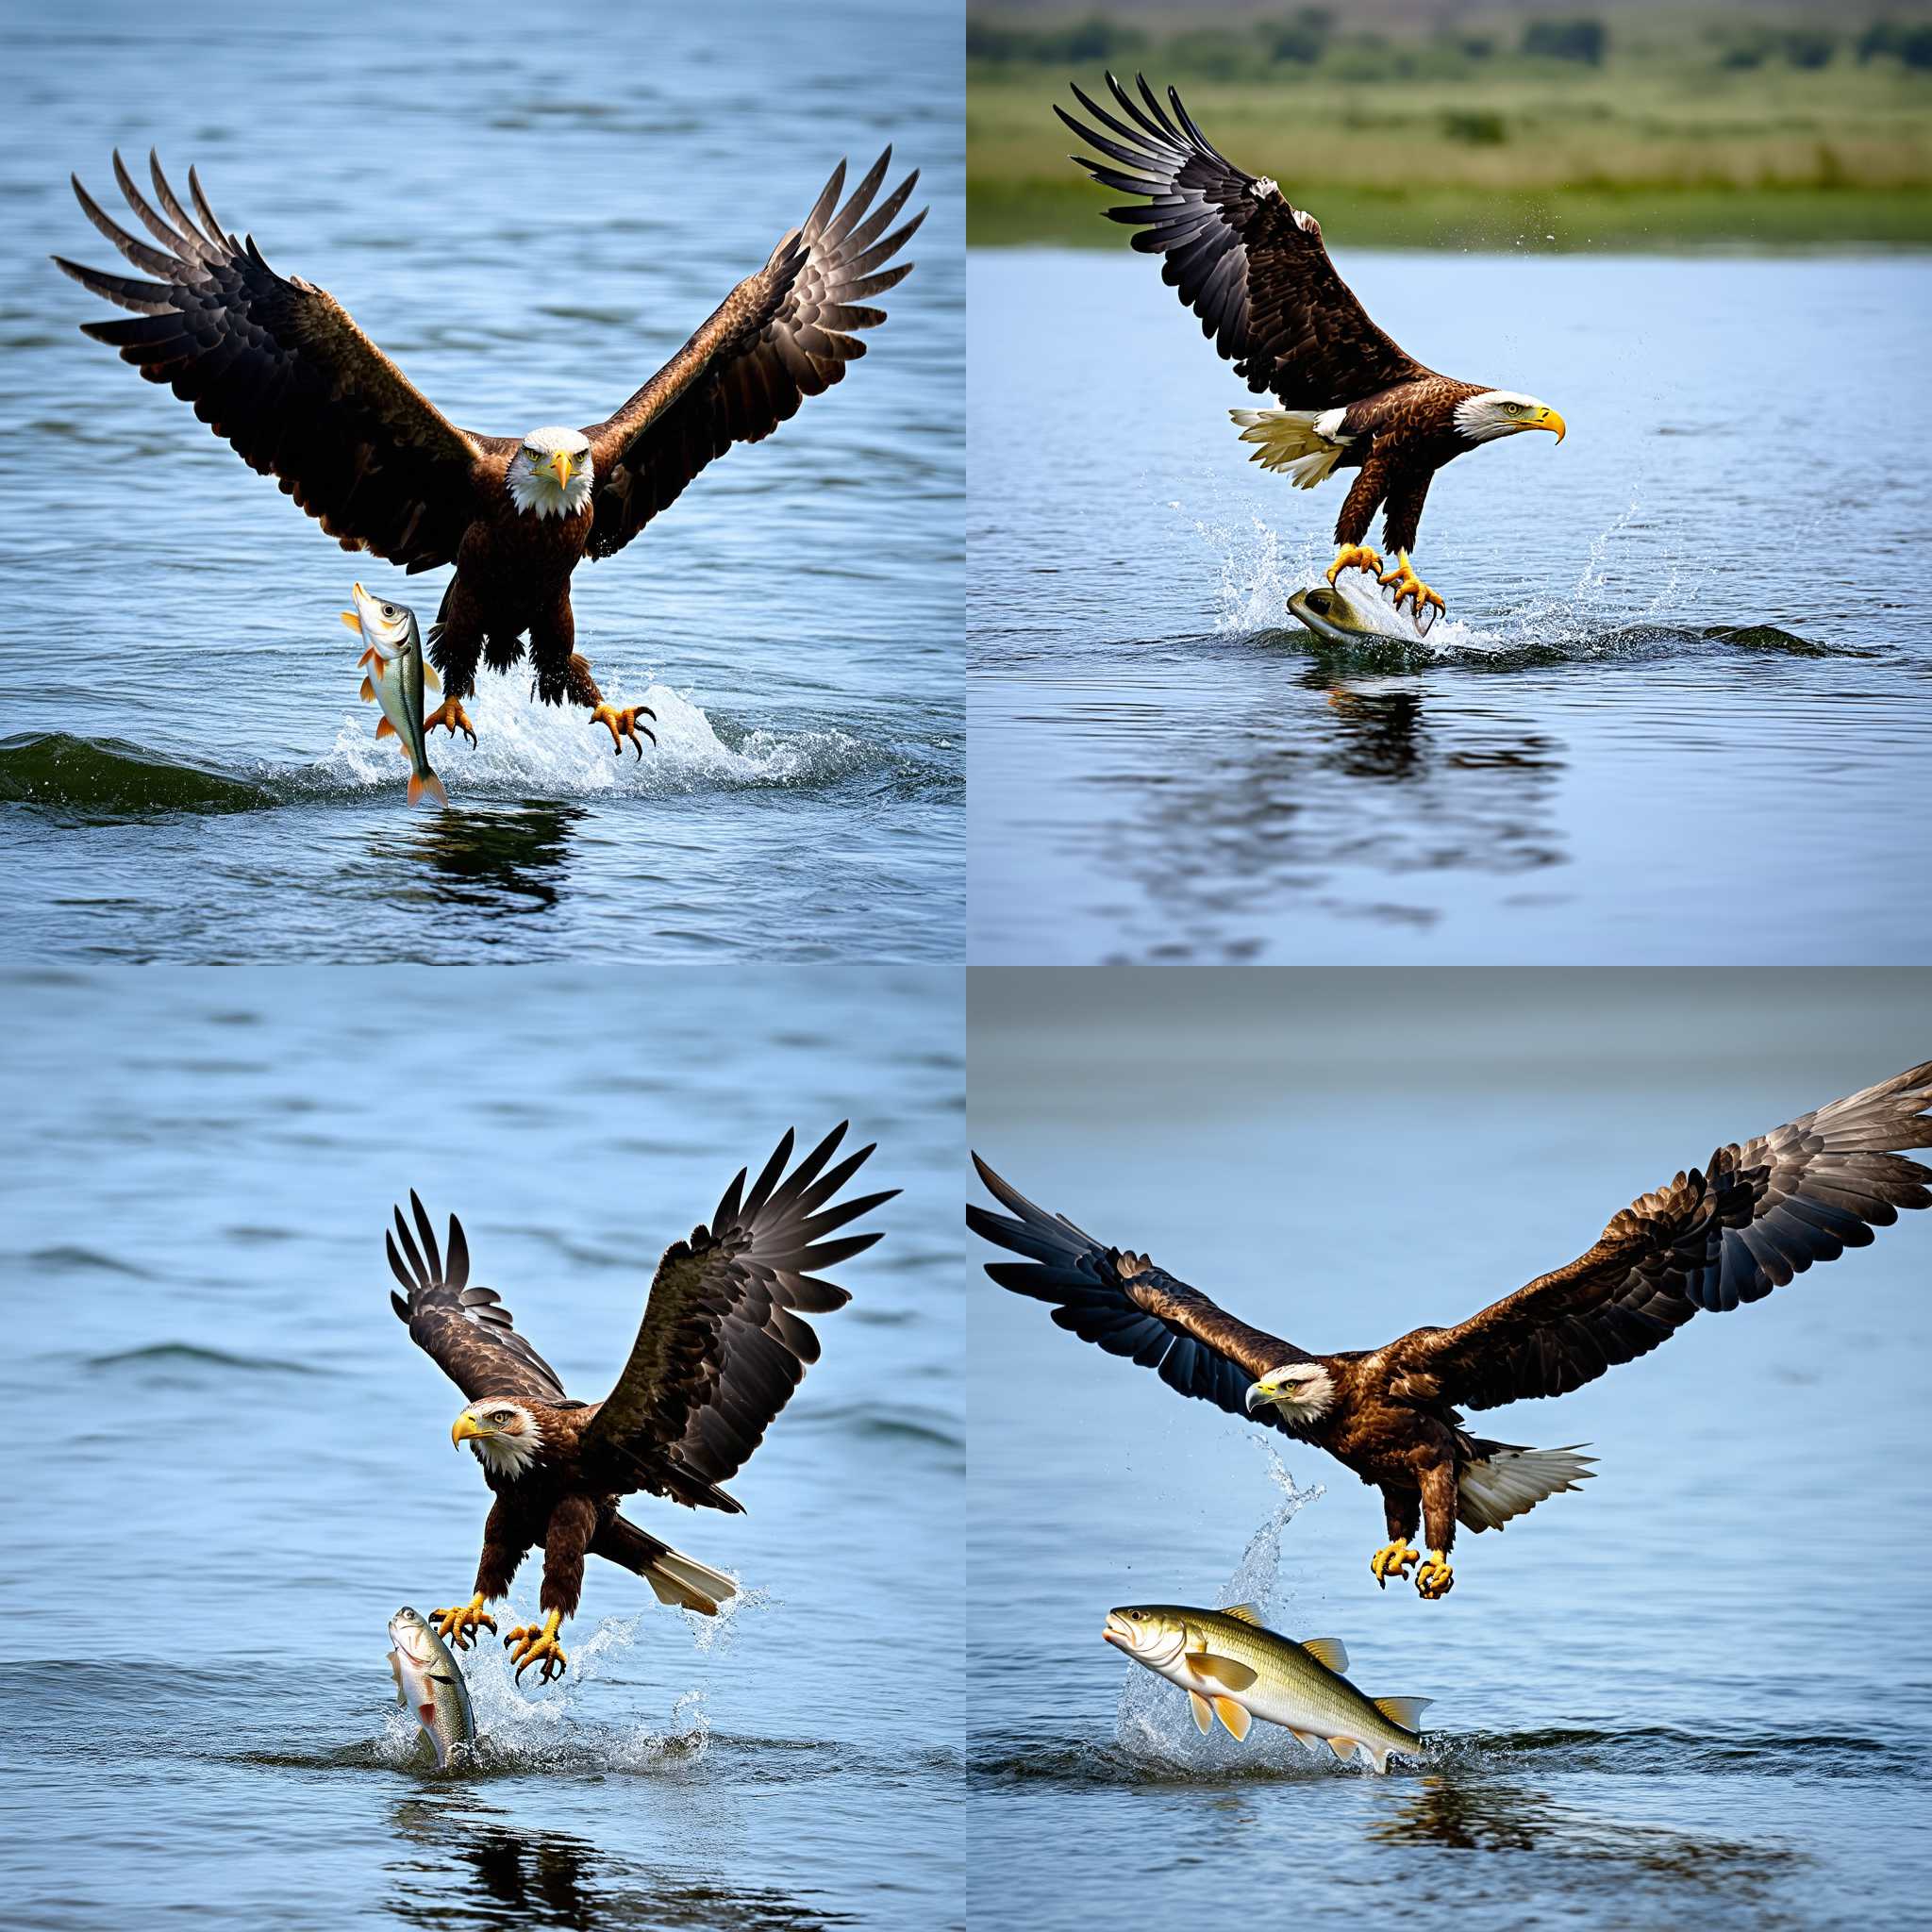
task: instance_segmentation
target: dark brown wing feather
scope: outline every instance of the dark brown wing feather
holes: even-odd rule
[[[1391,1377],[1408,1384],[1403,1393],[1481,1408],[1524,1398],[1558,1395],[1657,1347],[1702,1309],[1721,1311],[1760,1299],[1811,1266],[1874,1241],[1873,1228],[1893,1224],[1899,1210],[1932,1207],[1932,1172],[1899,1151],[1932,1146],[1932,1061],[1742,1143],[1717,1149],[1706,1170],[1685,1173],[1619,1213],[1589,1253],[1451,1328],[1418,1330],[1385,1352]]]
[[[439,1250],[427,1214],[413,1190],[409,1197],[421,1248],[396,1208],[393,1233],[385,1237],[390,1266],[405,1292],[391,1295],[392,1305],[415,1341],[443,1369],[471,1403],[491,1397],[511,1397],[561,1406],[569,1401],[556,1373],[514,1328],[512,1316],[492,1289],[468,1286],[469,1257],[463,1227],[454,1215],[449,1222],[446,1265]]]
[[[671,361],[608,420],[587,427],[598,484],[589,549],[593,558],[612,555],[674,501],[704,468],[736,442],[761,441],[795,413],[805,397],[821,393],[842,378],[846,364],[866,353],[857,333],[885,321],[885,310],[865,305],[904,279],[914,264],[885,266],[925,219],[924,209],[890,233],[886,232],[919,179],[916,171],[874,209],[871,206],[891,160],[890,146],[840,208],[846,166],[841,160],[802,227],[782,238],[763,269],[740,284]]]
[[[895,1196],[894,1189],[834,1203],[833,1198],[874,1151],[871,1145],[828,1167],[847,1128],[842,1122],[786,1175],[794,1140],[789,1130],[747,1193],[744,1169],[732,1180],[709,1224],[666,1250],[657,1269],[639,1335],[617,1384],[583,1433],[579,1450],[585,1469],[625,1489],[644,1488],[678,1500],[734,1509],[738,1506],[714,1488],[741,1469],[820,1352],[816,1334],[801,1316],[835,1310],[850,1299],[847,1291],[818,1275],[874,1246],[877,1232],[831,1238],[836,1230]]]
[[[90,220],[151,281],[104,274],[56,257],[57,265],[92,292],[135,313],[135,319],[83,324],[83,332],[114,347],[149,380],[166,383],[260,473],[276,475],[284,491],[347,549],[363,549],[416,571],[448,563],[478,508],[485,442],[456,427],[428,402],[325,291],[270,269],[254,243],[223,232],[192,169],[188,179],[197,219],[181,207],[152,153],[149,165],[159,211],[142,193],[116,152],[114,173],[129,208],[160,246],[148,246],[112,222],[74,177],[74,190]]]
[[[1313,1358],[1295,1346],[1237,1320],[1208,1298],[1140,1255],[1103,1245],[1062,1216],[1051,1214],[1022,1195],[974,1154],[973,1159],[982,1180],[1012,1218],[969,1204],[967,1225],[987,1241],[1026,1258],[1022,1262],[988,1262],[985,1271],[995,1283],[1014,1292],[1051,1304],[1053,1323],[1107,1351],[1156,1370],[1169,1387],[1245,1418],[1245,1391],[1251,1383],[1275,1367]],[[1273,1410],[1256,1420],[1286,1424]]]
[[[1110,73],[1106,81],[1124,120],[1104,109],[1076,86],[1072,92],[1098,127],[1088,126],[1057,106],[1055,111],[1074,135],[1107,159],[1072,157],[1103,186],[1147,200],[1105,210],[1110,220],[1140,226],[1131,246],[1164,258],[1162,276],[1202,322],[1203,331],[1255,391],[1272,391],[1285,407],[1322,408],[1351,402],[1432,373],[1404,352],[1372,320],[1332,265],[1314,217],[1292,207],[1282,192],[1228,162],[1201,134],[1174,89],[1168,89],[1171,117],[1141,75],[1138,103]]]

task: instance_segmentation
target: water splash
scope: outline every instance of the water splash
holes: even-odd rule
[[[1268,1724],[1256,1724],[1245,1743],[1238,1743],[1219,1726],[1204,1737],[1194,1724],[1187,1692],[1135,1662],[1124,1660],[1124,1676],[1116,1715],[1115,1743],[1126,1757],[1146,1770],[1163,1773],[1214,1774],[1232,1771],[1318,1774],[1334,1766],[1325,1750],[1319,1760],[1295,1742],[1288,1731]],[[1280,1563],[1285,1533],[1300,1512],[1325,1493],[1324,1484],[1298,1489],[1274,1442],[1262,1441],[1269,1475],[1278,1493],[1274,1507],[1250,1539],[1239,1565],[1218,1591],[1213,1607],[1223,1608],[1241,1603],[1255,1603],[1271,1629],[1289,1620],[1281,1594]]]
[[[483,674],[466,706],[479,737],[477,746],[436,733],[429,757],[452,793],[541,796],[663,795],[709,790],[775,788],[830,783],[874,765],[877,756],[859,738],[838,728],[817,728],[789,734],[758,727],[729,742],[700,706],[666,685],[653,681],[641,700],[657,712],[655,749],[646,741],[643,757],[613,755],[608,733],[575,707],[547,707],[529,697],[526,674]],[[325,790],[401,790],[406,774],[405,763],[391,743],[375,740],[373,711],[364,706],[344,714],[333,746],[309,774]]]
[[[1643,605],[1633,609],[1626,600],[1631,579],[1613,571],[1613,559],[1623,538],[1645,514],[1641,499],[1634,500],[1592,542],[1575,581],[1569,591],[1531,597],[1503,607],[1483,625],[1445,615],[1433,625],[1426,640],[1399,649],[1419,663],[1460,658],[1497,658],[1526,652],[1572,657],[1628,647],[1632,638],[1675,633],[1677,641],[1702,641],[1706,633],[1690,625],[1689,615],[1704,591],[1707,573],[1674,560],[1660,580],[1648,563],[1641,580],[1652,587]],[[1233,523],[1195,515],[1192,527],[1219,567],[1213,627],[1218,636],[1241,637],[1279,631],[1294,623],[1286,610],[1290,594],[1324,581],[1328,553],[1311,538],[1288,539],[1257,515]]]
[[[614,1772],[637,1774],[675,1774],[700,1762],[711,1740],[705,1682],[701,1679],[675,1694],[664,1724],[607,1723],[590,1713],[608,1708],[608,1693],[585,1694],[622,1665],[638,1644],[660,1650],[671,1624],[664,1608],[602,1620],[589,1637],[570,1646],[570,1665],[562,1678],[546,1687],[535,1682],[533,1673],[519,1686],[507,1649],[487,1641],[459,1657],[478,1732],[473,1760],[452,1770],[474,1775],[543,1771],[591,1775]],[[714,1618],[677,1612],[704,1664],[729,1648],[737,1620],[775,1607],[768,1591],[753,1590],[731,1598]],[[414,1716],[397,1706],[387,1714],[373,1755],[391,1769],[425,1770],[426,1749]]]

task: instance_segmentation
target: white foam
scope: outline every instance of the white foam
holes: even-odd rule
[[[753,730],[735,748],[721,738],[705,710],[686,695],[654,680],[641,699],[658,714],[648,724],[658,743],[644,742],[641,761],[630,747],[614,757],[609,732],[576,706],[547,707],[530,696],[527,671],[479,674],[476,691],[464,704],[479,738],[476,747],[437,730],[431,735],[429,760],[456,801],[461,794],[558,797],[665,793],[824,782],[864,766],[870,754],[861,740],[840,729]],[[374,706],[353,706],[344,713],[334,743],[313,774],[332,786],[357,790],[403,790],[408,765],[391,740],[375,741]]]

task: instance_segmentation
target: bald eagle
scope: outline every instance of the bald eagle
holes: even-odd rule
[[[1024,1260],[986,1264],[999,1286],[1051,1305],[1054,1324],[1157,1373],[1171,1388],[1321,1447],[1383,1494],[1389,1541],[1370,1560],[1378,1586],[1408,1573],[1420,1516],[1430,1551],[1413,1578],[1424,1600],[1449,1591],[1455,1529],[1495,1530],[1591,1474],[1576,1446],[1538,1450],[1483,1439],[1467,1431],[1459,1411],[1563,1394],[1661,1345],[1701,1310],[1723,1311],[1760,1299],[1809,1267],[1867,1244],[1903,1210],[1932,1206],[1932,1172],[1899,1151],[1932,1146],[1932,1061],[1741,1143],[1718,1148],[1704,1170],[1691,1169],[1619,1212],[1585,1255],[1450,1327],[1422,1326],[1378,1348],[1315,1355],[1244,1323],[1141,1254],[1106,1245],[1027,1200],[974,1156],[980,1176],[1009,1215],[969,1206],[970,1227]]]
[[[1374,324],[1331,263],[1315,216],[1291,205],[1274,179],[1248,175],[1223,157],[1199,130],[1172,87],[1170,117],[1142,75],[1138,103],[1110,73],[1106,80],[1124,122],[1073,87],[1077,102],[1107,134],[1055,108],[1064,125],[1107,160],[1071,157],[1103,186],[1147,200],[1104,210],[1109,219],[1140,227],[1131,246],[1164,258],[1162,274],[1253,392],[1273,391],[1280,408],[1229,411],[1258,463],[1309,490],[1341,469],[1357,472],[1339,512],[1329,584],[1347,567],[1382,572],[1383,559],[1365,541],[1378,508],[1384,510],[1384,545],[1396,553],[1396,567],[1377,579],[1412,606],[1424,630],[1444,601],[1415,574],[1410,558],[1431,477],[1449,460],[1483,443],[1533,428],[1566,434],[1562,416],[1532,395],[1440,375],[1407,354]]]
[[[114,175],[130,208],[159,247],[125,233],[72,177],[86,216],[151,281],[103,273],[54,257],[62,271],[136,318],[81,325],[153,381],[167,384],[257,471],[270,475],[347,550],[367,550],[413,573],[455,563],[430,641],[446,698],[426,723],[475,736],[460,700],[473,693],[479,657],[504,671],[527,649],[538,694],[548,704],[575,703],[642,757],[636,723],[650,708],[608,705],[575,642],[569,581],[580,558],[615,554],[735,442],[761,441],[866,351],[858,334],[886,319],[870,302],[909,275],[912,263],[887,265],[924,219],[924,209],[888,234],[918,178],[916,172],[872,208],[891,162],[890,147],[842,203],[846,165],[841,160],[801,226],[782,236],[763,268],[741,281],[678,353],[614,413],[585,428],[549,425],[509,438],[459,429],[419,392],[325,290],[272,270],[253,242],[224,231],[191,168],[191,216],[150,153],[154,207],[115,153]]]
[[[485,1606],[506,1593],[525,1553],[543,1547],[542,1625],[520,1625],[506,1636],[518,1674],[535,1661],[546,1681],[566,1667],[557,1632],[578,1607],[587,1553],[641,1574],[660,1601],[708,1615],[737,1591],[732,1577],[676,1551],[617,1513],[624,1495],[641,1490],[686,1506],[737,1512],[743,1507],[721,1487],[748,1459],[820,1351],[816,1334],[802,1317],[841,1308],[851,1296],[818,1274],[871,1248],[879,1234],[830,1236],[895,1195],[897,1189],[833,1201],[874,1149],[870,1145],[829,1166],[847,1126],[842,1122],[786,1174],[794,1141],[789,1130],[750,1189],[741,1169],[708,1223],[663,1251],[632,1351],[610,1392],[597,1403],[572,1399],[556,1373],[519,1332],[495,1291],[469,1284],[469,1250],[459,1220],[450,1217],[446,1251],[440,1251],[427,1213],[412,1191],[413,1234],[397,1208],[387,1257],[403,1291],[391,1299],[412,1338],[458,1385],[468,1402],[452,1427],[455,1445],[471,1444],[493,1495],[472,1600],[433,1613],[441,1636],[467,1648],[479,1625],[496,1630]]]

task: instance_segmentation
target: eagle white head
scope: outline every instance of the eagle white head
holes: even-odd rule
[[[533,1412],[523,1404],[506,1397],[473,1403],[460,1412],[452,1428],[452,1442],[458,1447],[468,1440],[479,1461],[491,1473],[513,1478],[523,1474],[543,1445],[542,1430]]]
[[[508,489],[518,510],[541,517],[576,515],[589,506],[594,485],[590,440],[577,429],[550,425],[528,432],[510,462],[508,474]]]
[[[1263,1406],[1272,1406],[1291,1424],[1307,1424],[1320,1419],[1333,1406],[1336,1391],[1330,1373],[1319,1362],[1295,1362],[1276,1368],[1250,1385],[1245,1395],[1245,1408],[1251,1415]]]
[[[1519,392],[1496,390],[1480,392],[1457,404],[1453,414],[1456,426],[1471,442],[1481,442],[1527,429],[1549,429],[1560,442],[1568,427],[1559,413],[1533,396]]]

